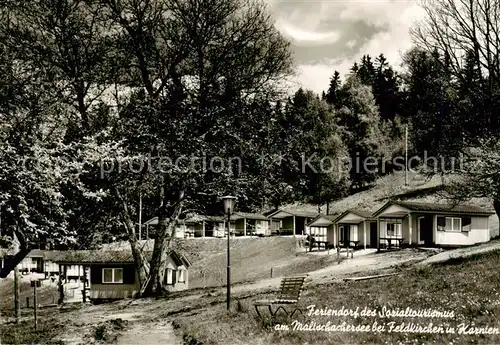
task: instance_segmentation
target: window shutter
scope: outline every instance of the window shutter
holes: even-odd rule
[[[176,270],[172,270],[172,283],[174,286],[177,282],[176,272],[177,272]]]
[[[90,271],[90,283],[93,284],[102,284],[102,267],[100,266],[91,266]]]
[[[123,283],[126,284],[134,284],[135,282],[135,266],[133,265],[125,265],[123,268]]]
[[[462,226],[461,231],[464,232],[469,232],[471,229],[471,217],[462,217]]]
[[[444,217],[437,217],[437,230],[440,231],[445,231],[446,223],[446,218]]]

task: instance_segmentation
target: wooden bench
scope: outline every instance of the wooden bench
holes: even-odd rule
[[[396,247],[400,248],[404,240],[403,238],[385,237],[381,237],[380,240],[384,240],[388,242],[388,246],[386,243],[386,245],[388,249],[392,248],[392,243],[393,239],[397,244],[399,241],[399,245]]]
[[[293,316],[296,312],[300,312],[302,315],[302,310],[296,307],[296,306],[299,301],[300,297],[303,287],[306,276],[301,276],[299,277],[291,277],[283,278],[281,282],[279,294],[278,298],[274,300],[260,300],[255,302],[254,304],[257,314],[262,317],[258,307],[267,306],[269,310],[271,317],[274,317],[281,308],[287,315]],[[287,311],[285,307],[287,304],[295,309]],[[272,305],[278,305],[278,307],[273,313],[272,309]]]

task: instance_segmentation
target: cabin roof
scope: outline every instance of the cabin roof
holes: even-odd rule
[[[77,250],[73,251],[68,251],[60,252],[53,257],[53,262],[67,264],[87,264],[110,263],[134,263],[134,258],[131,251],[127,250]],[[175,263],[179,266],[183,265],[189,267],[191,264],[187,258],[175,251],[171,251],[171,256]],[[144,252],[145,256],[148,261],[151,258],[152,252]]]
[[[470,215],[489,216],[494,214],[494,212],[485,208],[473,205],[459,204],[460,205],[448,204],[429,203],[417,202],[391,201],[383,206],[377,211],[372,216],[377,216],[381,214],[385,209],[392,205],[400,206],[414,212],[439,212],[448,214],[452,213],[455,214]]]
[[[291,216],[295,216],[307,218],[313,218],[317,216],[319,214],[316,212],[312,212],[298,209],[286,208],[280,208],[271,213],[266,216],[269,218],[275,218],[280,219],[285,218]]]
[[[190,223],[200,223],[204,221],[208,221],[210,220],[208,216],[197,214],[191,213],[193,214],[189,214],[183,219],[178,219],[177,224],[181,224],[185,223],[189,224]],[[154,217],[142,224],[145,225],[158,225],[158,217]]]
[[[264,220],[269,220],[269,218],[264,215],[259,213],[243,212],[235,212],[231,217],[232,220],[234,216],[234,218],[235,220],[240,219],[247,218],[245,219]]]
[[[315,222],[321,218],[323,218],[332,223],[328,225],[334,224],[333,223],[334,221],[338,216],[338,214],[331,214],[327,215],[323,214],[319,214],[309,222],[308,222],[307,226],[312,226],[311,224],[315,223]]]
[[[373,214],[370,212],[358,209],[349,209],[340,214],[335,220],[335,222],[337,222],[341,219],[343,218],[350,213],[351,213],[367,220],[373,219]]]

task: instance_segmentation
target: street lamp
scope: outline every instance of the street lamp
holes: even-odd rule
[[[235,205],[236,201],[236,197],[230,196],[223,196],[222,199],[223,203],[224,211],[227,215],[227,310],[230,311],[230,277],[230,217],[234,210]]]

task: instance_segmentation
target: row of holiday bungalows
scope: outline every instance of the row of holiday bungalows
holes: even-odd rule
[[[336,246],[352,246],[364,248],[370,247],[377,248],[406,245],[411,246],[430,246],[451,247],[471,245],[489,241],[494,235],[491,231],[490,225],[494,212],[477,206],[395,201],[387,203],[373,213],[355,209],[346,211],[338,215],[319,215],[308,224],[308,233],[318,241],[325,241]]]
[[[232,235],[239,236],[270,236],[274,234],[287,235],[303,235],[307,233],[307,223],[316,217],[318,213],[308,212],[301,212],[285,209],[281,209],[266,215],[258,213],[238,212],[232,214],[230,218],[230,231]],[[175,237],[181,238],[200,237],[225,237],[227,233],[227,218],[223,216],[208,216],[195,214],[178,221],[175,231]],[[158,218],[154,217],[143,224],[142,231],[146,238],[152,238],[155,228],[158,224]]]
[[[489,241],[493,235],[490,228],[490,219],[494,212],[477,206],[463,205],[450,205],[431,203],[399,202],[389,202],[373,213],[360,210],[348,210],[338,215],[314,214],[289,210],[279,210],[268,216],[246,213],[232,214],[231,233],[245,235],[270,235],[271,231],[282,234],[310,235],[317,241],[328,242],[334,247],[347,245],[364,248],[370,247],[377,248],[393,245],[455,246],[470,245]],[[44,273],[48,276],[59,274],[59,268],[52,258],[58,254],[53,251],[32,250],[19,266],[20,273]],[[206,222],[214,219],[200,218],[190,223],[190,231],[200,230],[201,236],[225,237],[225,222],[221,220],[215,233],[207,231]],[[81,268],[77,265],[65,265],[64,277],[76,277],[81,275]],[[184,237],[182,231],[176,232],[177,237]]]
[[[232,235],[248,236],[253,235],[263,236],[278,235],[310,235],[317,241],[326,242],[335,247],[339,246],[370,247],[375,248],[405,245],[417,245],[454,246],[469,245],[489,241],[492,236],[490,229],[490,219],[495,213],[479,206],[395,201],[390,201],[374,212],[354,209],[347,210],[341,214],[328,215],[282,208],[267,215],[255,213],[247,213],[237,212],[231,215],[230,229]],[[195,215],[179,221],[176,231],[176,237],[225,237],[227,233],[225,217],[214,217]],[[147,229],[150,225],[157,225],[157,217],[145,223]]]

